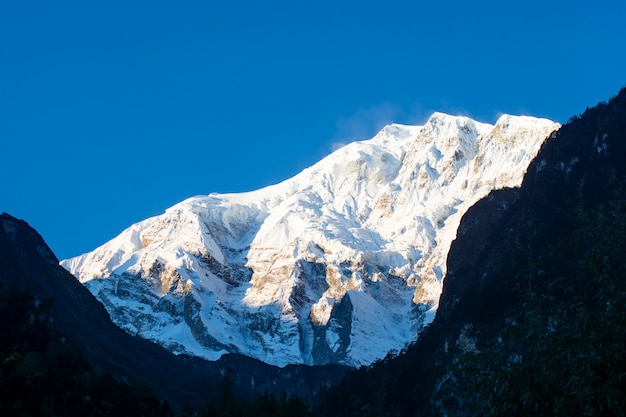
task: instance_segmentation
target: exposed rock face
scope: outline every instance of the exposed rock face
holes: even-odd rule
[[[345,368],[336,366],[317,367],[289,366],[281,369],[241,355],[226,355],[217,361],[211,362],[183,355],[174,355],[159,345],[130,335],[113,323],[103,305],[65,269],[59,266],[57,259],[38,233],[25,222],[3,213],[0,217],[0,293],[6,294],[25,291],[38,300],[52,300],[54,330],[80,351],[97,372],[107,372],[125,381],[151,384],[150,388],[174,407],[186,405],[200,406],[216,398],[220,391],[220,382],[228,372],[233,380],[233,393],[247,400],[265,392],[280,394],[284,392],[293,393],[311,401],[315,400],[320,388],[336,383],[345,372]],[[171,303],[163,297],[142,302],[155,302],[159,313],[176,316],[198,332],[197,337],[209,346],[219,345],[202,325],[195,326],[198,320],[198,307],[193,305],[196,301],[182,291],[183,307],[179,310],[179,303]],[[135,294],[136,288],[128,287],[135,281],[120,279],[118,294]],[[137,313],[130,320],[146,322],[151,319]],[[106,299],[101,299],[114,311],[115,305]],[[176,277],[175,271],[168,276]]]
[[[494,126],[436,112],[424,126],[389,125],[371,140],[347,145],[288,181],[250,193],[193,197],[173,207],[164,214],[133,225],[116,238],[92,252],[63,262],[106,306],[114,321],[126,330],[160,343],[169,349],[215,359],[228,352],[239,352],[275,365],[340,363],[355,366],[369,364],[413,342],[424,324],[432,320],[446,272],[445,260],[463,212],[493,189],[519,185],[528,164],[545,138],[559,125],[546,120],[524,117],[502,116]]]

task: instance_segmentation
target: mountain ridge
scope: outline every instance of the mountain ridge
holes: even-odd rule
[[[228,352],[242,353],[275,365],[341,363],[353,366],[368,364],[410,344],[424,325],[433,319],[446,270],[445,259],[461,216],[473,203],[493,189],[518,185],[527,166],[544,139],[559,125],[544,119],[503,115],[494,126],[463,117],[434,113],[423,126],[389,125],[371,139],[346,145],[290,179],[252,192],[191,197],[167,210],[164,214],[132,225],[114,239],[88,254],[62,261],[62,265],[76,275],[106,307],[114,321],[124,329],[160,343],[175,353],[189,353],[213,360]]]
[[[448,271],[436,317],[416,342],[400,355],[350,373],[329,394],[320,408],[321,416],[363,415],[414,416],[485,416],[624,415],[626,404],[623,393],[626,379],[624,349],[626,315],[623,308],[626,291],[626,272],[624,268],[626,205],[626,86],[613,98],[573,117],[547,140],[529,167],[520,188],[494,190],[465,213],[448,257]]]

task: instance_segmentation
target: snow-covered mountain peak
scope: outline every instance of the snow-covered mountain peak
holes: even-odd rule
[[[370,141],[378,143],[382,145],[389,141],[400,141],[406,139],[412,139],[419,127],[407,125],[399,124],[390,124],[383,127]]]
[[[431,137],[441,137],[448,138],[461,136],[466,138],[475,137],[479,135],[491,127],[490,125],[477,122],[474,120],[464,116],[452,116],[447,114],[436,112],[428,119],[423,128],[424,132]]]
[[[192,197],[172,207],[163,214],[137,223],[95,251],[61,262],[102,301],[116,323],[131,332],[159,342],[175,352],[187,352],[213,360],[226,352],[240,352],[280,366],[292,363],[317,364],[335,362],[357,366],[370,363],[413,342],[422,326],[433,318],[445,272],[445,259],[463,213],[492,189],[519,185],[526,168],[543,141],[558,125],[547,120],[503,115],[494,126],[462,117],[434,113],[423,126],[388,125],[373,138],[346,145],[287,181],[250,192]]]

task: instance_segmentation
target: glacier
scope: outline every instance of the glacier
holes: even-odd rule
[[[115,323],[127,331],[156,342],[176,353],[192,354],[214,361],[226,353],[241,353],[273,365],[338,363],[356,367],[367,365],[407,346],[434,317],[446,272],[446,256],[465,210],[494,189],[519,186],[528,166],[545,139],[560,126],[550,120],[524,116],[502,115],[494,125],[436,112],[421,126],[389,124],[373,138],[346,145],[290,179],[255,191],[192,197],[169,208],[164,214],[136,223],[94,251],[60,262],[103,303]]]

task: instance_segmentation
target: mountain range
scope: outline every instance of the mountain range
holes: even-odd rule
[[[370,140],[348,144],[289,180],[255,191],[237,194],[215,194],[190,198],[168,209],[165,213],[132,225],[115,238],[90,253],[60,262],[104,305],[114,322],[128,332],[159,343],[170,351],[215,360],[227,353],[241,354],[281,367],[291,364],[316,365],[334,363],[356,367],[372,363],[411,344],[434,317],[446,271],[446,258],[464,212],[493,189],[518,186],[544,140],[560,126],[546,119],[502,115],[494,126],[466,118],[434,113],[423,126],[388,125]]]

